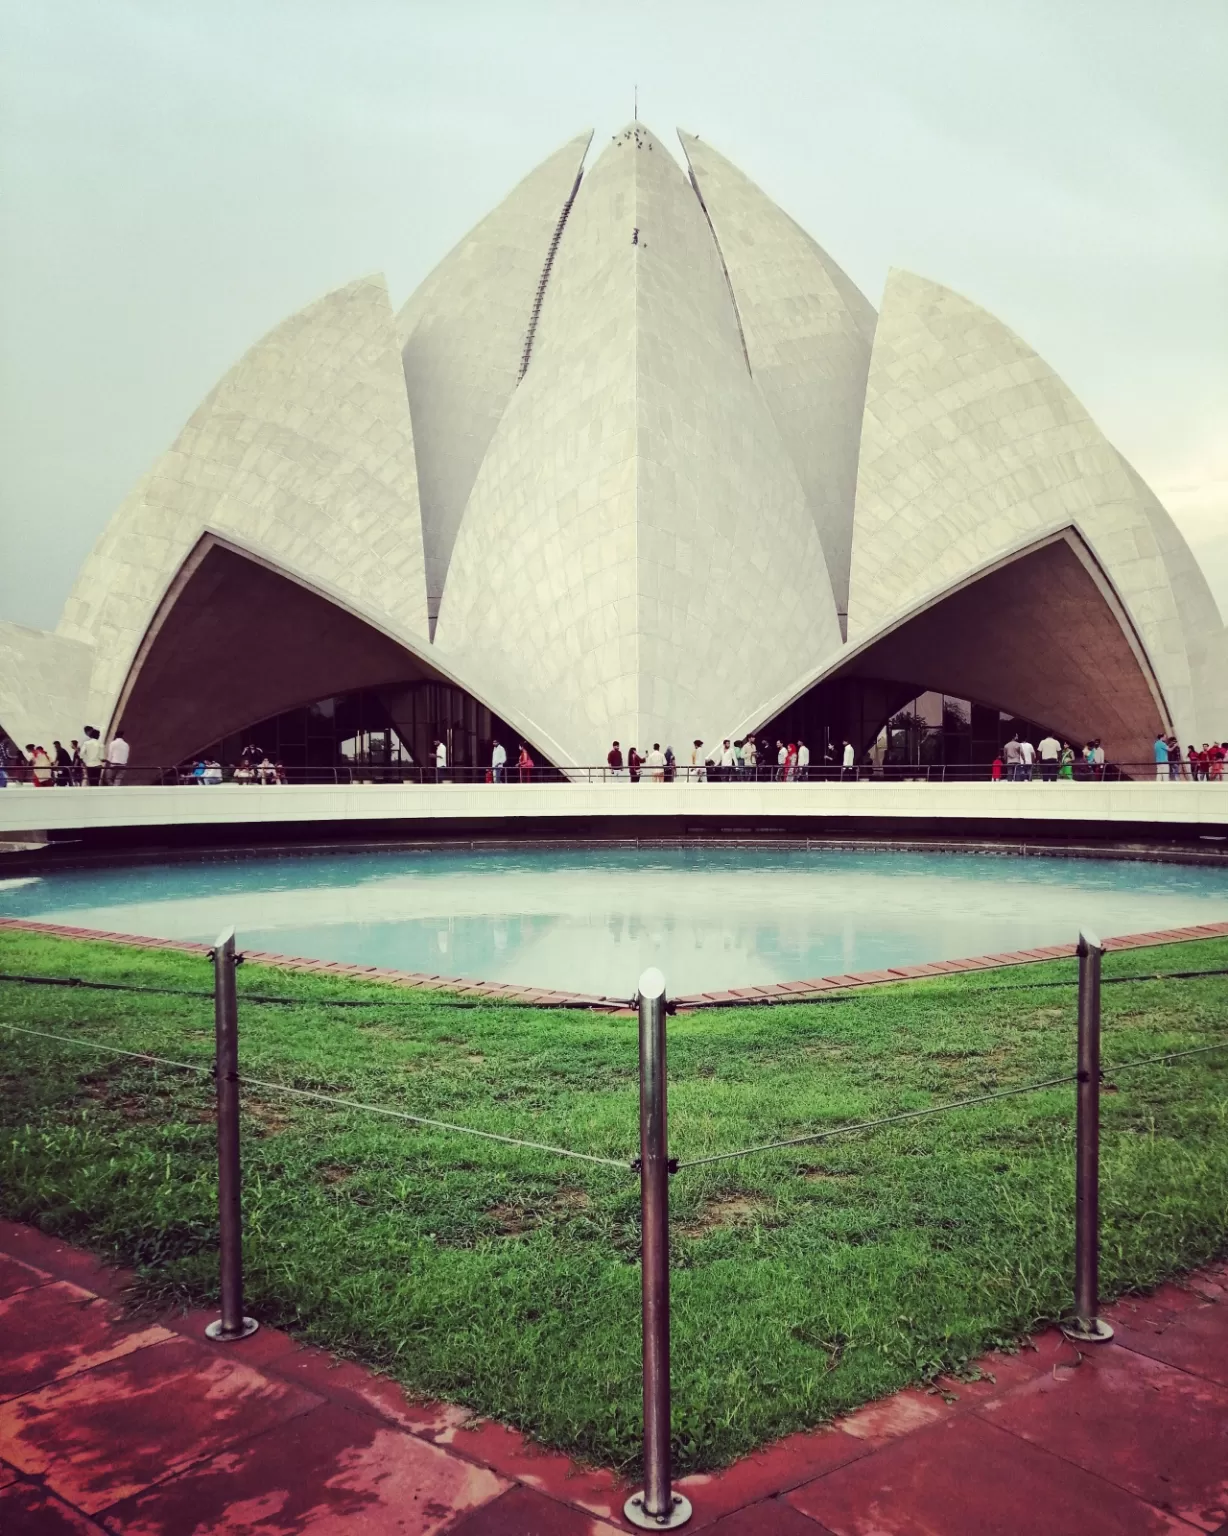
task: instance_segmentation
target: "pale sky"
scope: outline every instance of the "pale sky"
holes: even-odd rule
[[[630,118],[637,83],[641,119],[671,144],[675,125],[698,133],[747,172],[832,253],[876,305],[889,265],[903,266],[955,288],[1001,317],[1053,365],[1177,518],[1228,612],[1228,8],[1223,0],[748,0],[614,0],[608,4],[383,0],[0,0],[0,618],[52,628],[81,560],[122,498],[225,370],[267,329],[319,295],[369,271],[386,272],[395,305],[532,166],[584,127],[597,129],[593,153]]]

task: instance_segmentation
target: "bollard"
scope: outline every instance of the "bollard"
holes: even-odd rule
[[[1073,1322],[1062,1326],[1065,1336],[1075,1342],[1104,1342],[1114,1337],[1112,1327],[1098,1317],[1100,1026],[1101,957],[1104,949],[1095,935],[1081,931],[1076,949],[1079,959],[1076,1166],[1075,1301]]]
[[[627,1500],[623,1512],[631,1524],[643,1529],[666,1530],[679,1528],[692,1517],[690,1501],[672,1490],[670,1439],[669,1178],[666,1093],[666,992],[664,976],[654,968],[641,975],[637,999],[639,1013],[642,1248],[642,1316],[644,1489]]]
[[[227,1342],[245,1338],[256,1331],[259,1323],[243,1314],[241,1186],[238,1072],[238,1031],[235,971],[237,964],[233,927],[220,936],[211,954],[215,971],[215,1012],[218,1175],[221,1317],[207,1326],[206,1335],[214,1341]]]

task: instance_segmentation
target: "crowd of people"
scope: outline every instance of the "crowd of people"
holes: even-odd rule
[[[627,747],[625,755],[619,740],[614,740],[607,755],[606,766],[608,777],[637,783],[644,779],[654,782],[675,782],[680,776],[690,782],[803,782],[812,776],[812,758],[810,748],[803,739],[787,742],[749,737],[738,739],[724,738],[718,749],[707,749],[701,738],[693,740],[688,763],[680,768],[673,747],[655,742],[646,754],[634,746]],[[856,755],[851,742],[844,740],[839,759],[829,745],[818,766],[824,770],[822,777],[853,777],[856,772]]]
[[[846,737],[838,750],[829,742],[815,760],[806,741],[725,738],[713,749],[697,738],[691,745],[688,762],[681,764],[672,747],[655,741],[647,751],[614,740],[606,757],[605,778],[632,782],[794,782],[859,778],[868,770]],[[106,743],[95,726],[84,726],[82,739],[53,740],[50,748],[34,743],[0,752],[0,786],[20,781],[38,787],[122,786],[128,771],[130,746],[120,729]],[[1137,778],[1139,765],[1109,766],[1100,738],[1077,746],[1048,732],[1035,743],[1015,730],[988,767],[992,782],[1099,780],[1123,774]],[[285,766],[253,743],[243,748],[228,777],[218,759],[204,756],[179,766],[177,782],[210,786],[230,781],[238,785],[284,785],[290,781]],[[1184,753],[1176,736],[1160,732],[1154,742],[1154,779],[1222,782],[1228,742],[1189,744]],[[496,738],[484,776],[487,783],[533,782],[537,766],[528,745],[517,741],[514,757]],[[445,740],[433,739],[428,767],[420,770],[409,753],[397,768],[409,767],[412,777],[441,784],[472,777],[473,770],[452,768]],[[890,764],[892,770],[907,778],[912,764]],[[961,764],[962,771],[975,778],[976,767]]]
[[[37,787],[93,787],[122,785],[126,776],[129,758],[129,745],[120,729],[115,732],[109,743],[105,743],[96,727],[86,725],[81,739],[72,738],[67,748],[59,739],[53,739],[50,750],[42,744],[27,743],[23,753],[19,748],[16,758],[0,753],[0,787],[10,781],[23,781]]]

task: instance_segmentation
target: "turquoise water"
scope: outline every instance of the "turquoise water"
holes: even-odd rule
[[[679,849],[647,852],[582,850],[476,854],[445,852],[269,856],[55,873],[42,878],[0,881],[0,913],[123,932],[208,941],[234,923],[241,947],[417,971],[629,996],[643,967],[658,965],[675,994],[1011,950],[1074,939],[1081,924],[1103,936],[1228,919],[1228,871],[1127,861],[756,850]]]

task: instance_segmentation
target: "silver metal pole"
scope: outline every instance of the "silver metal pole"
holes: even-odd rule
[[[1079,1342],[1104,1342],[1114,1337],[1112,1327],[1098,1318],[1100,1026],[1101,960],[1104,947],[1094,935],[1081,931],[1077,947],[1079,964],[1076,1153],[1075,1313],[1073,1321],[1062,1328],[1066,1337]]]
[[[226,1342],[241,1339],[255,1332],[259,1324],[243,1314],[241,1191],[236,973],[235,937],[233,927],[220,936],[212,952],[215,974],[215,1012],[217,1123],[221,1317],[207,1326],[206,1335],[215,1341]]]
[[[692,1517],[690,1501],[671,1489],[670,1417],[669,1178],[666,1090],[666,984],[662,973],[653,967],[641,975],[637,997],[639,1014],[642,1247],[642,1315],[644,1488],[625,1502],[624,1516],[638,1528],[661,1530],[677,1529]]]

